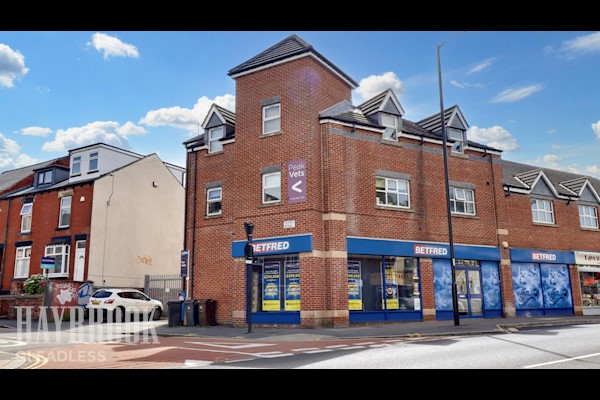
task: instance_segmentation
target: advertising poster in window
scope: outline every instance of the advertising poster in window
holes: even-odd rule
[[[483,290],[484,308],[487,310],[502,310],[501,297],[500,282],[497,263],[482,261],[481,263]]]
[[[541,285],[540,270],[537,264],[529,263],[512,263],[512,277],[514,293],[515,305],[517,309],[538,309],[543,308],[542,290]]]
[[[441,311],[453,310],[452,299],[452,280],[450,260],[442,259],[434,259],[433,263],[434,281],[434,286],[436,310]]]
[[[564,265],[540,264],[543,293],[544,303],[544,308],[571,308],[573,304],[572,301],[570,280],[568,267]]]
[[[265,262],[263,266],[263,298],[262,307],[263,311],[280,311],[280,262]]]
[[[385,304],[382,305],[389,310],[399,309],[398,290],[398,282],[395,275],[396,269],[394,265],[385,265]]]
[[[285,263],[285,311],[300,311],[300,266],[298,261],[289,261]]]
[[[349,310],[362,310],[363,306],[362,304],[362,300],[361,269],[361,265],[360,261],[348,261],[348,302]]]

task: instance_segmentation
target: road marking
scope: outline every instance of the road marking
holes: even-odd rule
[[[258,357],[265,358],[272,358],[283,357],[291,356],[295,355],[292,353],[287,353],[271,354],[258,353],[256,354]]]
[[[322,349],[320,350],[306,351],[305,354],[313,354],[329,352],[334,351],[330,349]]]
[[[386,344],[375,344],[368,346],[372,348],[378,348],[387,347],[390,345]]]
[[[318,350],[320,348],[310,347],[312,348],[307,348],[293,349],[290,351],[298,352],[302,352],[314,350]]]
[[[542,363],[525,366],[522,368],[534,368],[542,366],[550,365],[576,360],[600,356],[600,353],[594,353],[592,354],[591,354],[580,356],[569,358]]]
[[[275,346],[275,344],[259,343],[239,343],[217,342],[186,342],[184,343],[199,345],[216,347],[230,349],[236,349],[234,350],[260,347],[271,346]]]
[[[363,342],[361,343],[355,343],[355,345],[362,345],[362,346],[375,344],[377,342]]]
[[[197,360],[185,360],[184,363],[184,367],[201,367],[211,365],[212,363],[211,361]]]
[[[404,340],[393,339],[395,340],[384,340],[384,342],[389,343],[394,343],[401,342]]]
[[[343,347],[347,347],[347,345],[333,345],[329,346],[326,346],[326,348],[330,349],[334,349]]]
[[[276,351],[272,352],[262,352],[256,354],[267,355],[280,354],[283,352],[279,351]]]
[[[28,344],[25,342],[18,341],[14,340],[8,340],[0,339],[0,347],[13,347],[24,346]]]
[[[25,366],[23,369],[36,369],[40,368],[46,364],[47,364],[49,360],[45,357],[41,355],[33,353],[18,353],[21,355],[26,357],[28,361],[33,358],[33,363]]]
[[[348,347],[341,348],[338,350],[348,350],[363,349],[366,347],[364,346],[352,346]]]

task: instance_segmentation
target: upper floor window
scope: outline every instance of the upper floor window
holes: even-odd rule
[[[93,172],[98,170],[98,163],[99,153],[97,152],[92,152],[94,153],[90,153],[89,164],[89,172]]]
[[[275,104],[263,107],[263,134],[274,133],[280,131],[281,127],[281,113],[280,104]]]
[[[397,125],[398,119],[395,115],[387,114],[381,114],[382,118],[381,117],[382,125],[386,127],[385,132],[384,130],[383,138],[390,140],[397,140],[397,133],[398,127]]]
[[[451,139],[459,141],[464,142],[464,135],[463,131],[455,128],[447,128],[448,133],[448,137]]]
[[[553,209],[552,201],[546,200],[535,199],[531,199],[531,204],[532,216],[533,222],[550,224],[554,224],[554,220]]]
[[[274,203],[281,201],[281,172],[263,174],[263,181],[262,200],[263,204]]]
[[[597,211],[596,207],[590,206],[579,205],[579,210],[580,226],[588,228],[598,228],[598,224]]]
[[[376,193],[377,205],[383,205],[404,208],[409,208],[410,204],[409,197],[409,182],[405,180],[395,179],[380,177],[376,177]]]
[[[71,196],[67,197],[60,198],[60,203],[59,224],[59,228],[67,227],[70,225],[71,203],[72,197]]]
[[[78,157],[73,157],[72,161],[71,170],[71,175],[77,175],[81,173],[81,156],[76,156]]]
[[[474,191],[471,189],[456,188],[450,187],[450,194],[451,212],[455,214],[471,215],[475,215],[475,210]]]
[[[52,172],[51,170],[49,171],[39,172],[38,175],[38,185],[50,184],[52,181]]]
[[[223,150],[223,145],[220,141],[224,136],[224,126],[209,129],[208,136],[208,149],[209,153],[219,152]]]
[[[32,215],[32,209],[33,203],[25,203],[22,207],[20,214],[22,219],[21,222],[21,231],[22,233],[26,233],[31,231]]]
[[[216,188],[212,188],[207,190],[207,216],[221,215],[222,211],[222,190],[221,186]]]
[[[45,247],[45,257],[54,257],[55,263],[53,272],[50,272],[48,276],[51,277],[68,277],[69,267],[69,252],[70,246],[65,244],[61,245],[49,245]]]
[[[31,246],[17,247],[16,250],[15,267],[14,274],[14,278],[28,278],[29,276],[30,265],[31,251]]]

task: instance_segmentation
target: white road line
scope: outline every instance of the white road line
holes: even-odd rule
[[[274,351],[272,352],[261,352],[256,354],[258,354],[265,355],[269,355],[280,354],[283,352],[279,351]]]
[[[367,345],[371,345],[377,343],[375,342],[364,342],[362,343],[355,343],[355,345],[363,345],[361,346]]]
[[[317,350],[320,348],[310,347],[312,348],[307,348],[293,349],[290,351],[299,352],[303,352],[313,350]]]
[[[366,347],[364,346],[352,346],[348,347],[341,348],[338,350],[348,350],[363,349]]]
[[[306,351],[305,354],[313,354],[329,352],[334,351],[330,349],[322,349],[320,350]]]
[[[393,339],[395,340],[384,340],[384,342],[389,343],[394,343],[401,342],[404,340]]]
[[[347,347],[347,345],[333,345],[329,346],[326,346],[326,348],[330,349],[334,349],[343,347]]]
[[[542,363],[525,366],[522,368],[534,368],[542,366],[550,365],[555,364],[576,360],[600,356],[600,353],[594,353],[592,354],[591,354],[580,356],[569,358],[558,360]]]
[[[372,344],[374,345],[371,345],[368,347],[375,348],[387,347],[390,345],[388,344]]]
[[[274,358],[283,357],[292,356],[295,354],[291,353],[287,353],[273,354],[267,354],[259,353],[258,356],[262,358]]]

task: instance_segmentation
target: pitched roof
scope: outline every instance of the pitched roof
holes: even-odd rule
[[[311,54],[321,61],[338,74],[352,86],[357,87],[357,83],[340,69],[314,49],[313,47],[297,35],[293,34],[248,60],[229,70],[228,75],[234,77],[237,75],[250,72],[255,69],[273,64],[282,62],[289,59],[306,54]]]
[[[426,129],[433,132],[441,131],[441,120],[439,112],[435,114],[422,120],[417,122],[421,126]],[[449,108],[444,110],[444,123],[447,127],[449,123],[452,116],[455,112],[460,114],[466,125],[466,120],[462,114],[458,105],[454,105]]]
[[[225,123],[231,125],[235,126],[235,113],[216,104],[214,104],[215,108],[217,108],[225,120]]]
[[[370,99],[367,100],[358,106],[362,111],[365,115],[371,115],[379,111],[383,111],[382,109],[385,105],[387,103],[386,99],[391,99],[400,113],[400,115],[404,114],[404,111],[397,98],[393,91],[390,89],[388,89]]]
[[[11,189],[16,184],[30,176],[33,176],[35,170],[46,167],[54,163],[60,159],[51,160],[39,163],[16,169],[5,171],[0,174],[0,193],[4,192]]]
[[[364,115],[362,111],[357,107],[353,106],[351,102],[347,100],[344,100],[320,112],[318,117],[321,119],[332,119],[337,121],[355,124],[372,127],[380,129],[384,129],[384,127],[378,124],[375,120]]]
[[[596,192],[600,194],[600,179],[584,175],[563,171],[548,168],[529,165],[506,160],[502,160],[504,175],[503,181],[505,185],[512,187],[530,190],[530,186],[542,171],[559,195],[574,197],[574,193],[578,194],[587,179]],[[521,179],[522,183],[515,178]]]

